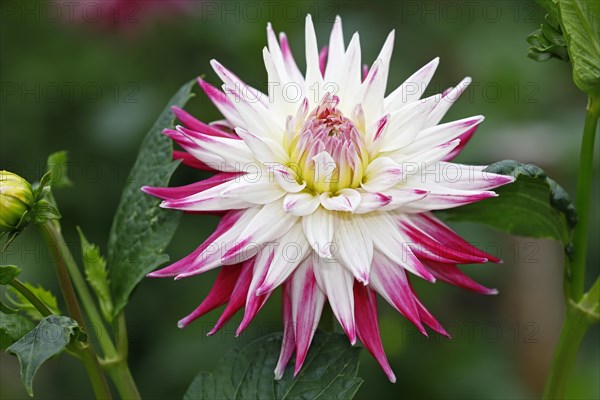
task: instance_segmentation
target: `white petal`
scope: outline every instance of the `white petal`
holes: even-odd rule
[[[286,193],[276,182],[272,181],[269,175],[265,170],[258,174],[248,174],[239,176],[234,183],[225,189],[219,194],[222,199],[235,199],[257,204],[268,204],[284,196]]]
[[[221,195],[225,191],[234,188],[241,183],[234,179],[192,195],[186,197],[175,199],[169,199],[162,202],[160,206],[164,208],[169,208],[187,211],[218,211],[232,209],[242,209],[250,207],[254,204],[246,199],[235,196],[225,198]],[[261,178],[255,176],[256,180]]]
[[[317,254],[324,258],[329,258],[333,257],[332,251],[333,239],[337,224],[337,217],[335,213],[319,207],[312,213],[302,218],[302,224],[304,232],[309,243]]]
[[[431,127],[423,130],[419,132],[414,141],[400,151],[407,153],[411,153],[420,152],[427,149],[445,144],[458,138],[463,134],[483,122],[484,117],[480,115],[462,119]]]
[[[442,188],[447,188],[457,190],[471,190],[475,191],[488,190],[495,188],[514,181],[514,177],[485,172],[485,166],[480,166],[468,165],[445,162],[438,162],[430,165],[419,174],[414,174],[407,177],[406,182],[406,186],[415,187],[420,187],[434,193],[438,190],[445,190]]]
[[[439,63],[439,58],[435,58],[410,77],[400,86],[384,99],[384,110],[388,113],[395,111],[404,105],[420,99],[436,70]]]
[[[231,165],[240,164],[249,164],[256,163],[256,158],[251,150],[243,140],[233,139],[223,137],[211,136],[190,130],[181,126],[177,126],[176,129],[180,134],[200,148],[213,154],[221,158]]]
[[[281,284],[293,273],[296,268],[306,257],[310,249],[300,223],[296,223],[285,235],[275,241],[272,245],[275,246],[274,252],[274,256],[265,279],[256,293],[258,295],[264,294],[273,290]]]
[[[392,201],[392,197],[388,195],[382,193],[374,192],[376,193],[366,192],[362,192],[361,195],[361,200],[359,205],[355,211],[354,209],[354,214],[361,214],[382,209],[382,207],[386,206]]]
[[[292,308],[292,318],[295,331],[296,349],[296,360],[295,373],[297,374],[304,361],[314,334],[317,329],[326,297],[317,284],[314,272],[314,262],[312,257],[308,257],[296,270],[288,286]]]
[[[378,157],[371,162],[367,167],[361,185],[364,190],[371,192],[379,192],[384,191],[392,187],[402,181],[403,175],[402,166],[390,158],[388,157]]]
[[[342,25],[342,21],[340,17],[336,16],[331,33],[328,50],[328,60],[325,73],[325,82],[334,82],[339,79],[339,75],[342,68],[343,59],[345,50]]]
[[[313,157],[312,160],[314,163],[314,176],[313,181],[318,190],[322,192],[326,192],[329,191],[329,186],[333,181],[333,177],[334,171],[337,167],[335,161],[327,151],[322,151]]]
[[[340,216],[338,226],[334,237],[334,241],[338,247],[338,252],[340,260],[353,274],[358,281],[366,285],[369,281],[369,276],[373,255],[373,243],[367,232],[364,232],[361,224],[360,217],[352,215]]]
[[[316,90],[311,90],[313,93],[308,96],[313,108],[321,99],[317,96],[324,96],[323,79],[320,71],[319,62],[319,53],[315,31],[311,15],[308,13],[305,23],[305,47],[307,68],[306,71],[306,88],[315,88]]]
[[[236,128],[236,132],[243,140],[255,155],[256,159],[266,164],[273,163],[280,163],[285,164],[289,162],[289,156],[281,144],[281,143],[267,137],[259,137],[241,128]]]
[[[361,196],[359,192],[353,189],[342,189],[337,192],[336,195],[332,196],[328,193],[321,194],[320,199],[321,205],[325,208],[329,210],[336,211],[342,211],[353,212],[359,205],[361,200]]]
[[[388,153],[388,156],[401,165],[405,176],[407,176],[424,168],[429,164],[443,160],[449,154],[460,144],[460,139],[457,139],[434,147],[424,148],[420,151],[414,152],[404,149],[392,153]]]
[[[394,210],[421,199],[425,198],[429,192],[425,190],[417,189],[392,189],[380,194],[388,197],[390,200],[388,204],[382,206],[378,211],[389,211]]]
[[[385,213],[377,213],[376,217],[373,213],[364,215],[361,220],[364,228],[370,235],[373,241],[375,248],[394,262],[418,276],[429,281],[434,282],[435,278],[421,263],[413,253],[410,247],[413,243],[405,239],[397,223],[394,222],[390,216]]]
[[[314,271],[318,285],[328,298],[332,311],[341,325],[353,345],[356,340],[356,330],[354,316],[354,300],[353,291],[354,279],[352,275],[348,270],[338,263],[330,260],[321,259],[316,256]]]
[[[303,180],[302,184],[298,183],[298,177],[296,172],[284,165],[280,164],[277,164],[272,167],[272,171],[278,184],[288,193],[296,193],[302,191],[306,186],[306,182]]]
[[[252,242],[260,244],[271,241],[284,235],[294,224],[298,220],[296,217],[284,211],[280,201],[276,201],[262,207],[260,211],[247,227],[240,235],[240,241]]]
[[[319,207],[320,203],[320,197],[311,193],[303,192],[299,193],[288,193],[285,197],[283,203],[283,207],[285,211],[293,215],[298,216],[305,216],[313,213]]]
[[[361,71],[362,66],[361,61],[361,52],[359,35],[356,32],[352,37],[344,57],[342,68],[339,73],[341,77],[333,81],[335,89],[337,89],[337,93],[332,93],[338,95],[340,99],[339,109],[345,114],[350,116],[357,102],[355,97],[359,90],[362,82]]]
[[[437,106],[429,116],[427,121],[424,127],[429,127],[434,126],[438,124],[449,109],[458,99],[463,92],[467,89],[471,82],[471,77],[466,77],[454,88],[444,95],[442,100],[438,104]]]
[[[391,113],[384,134],[380,136],[378,151],[394,151],[402,148],[413,142],[427,121],[427,117],[436,106],[441,99],[441,95],[437,95],[421,101],[416,101]],[[373,126],[370,131],[374,131],[377,127]]]

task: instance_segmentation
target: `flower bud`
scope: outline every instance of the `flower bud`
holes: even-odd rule
[[[29,182],[14,173],[2,170],[0,173],[0,232],[8,232],[16,229],[23,216],[30,208],[34,201],[33,190]]]

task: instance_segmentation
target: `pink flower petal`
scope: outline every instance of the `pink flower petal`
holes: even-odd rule
[[[360,340],[368,351],[373,355],[380,365],[389,379],[392,383],[396,383],[396,378],[385,355],[379,332],[377,305],[375,293],[372,290],[365,286],[354,284],[355,315],[357,326],[357,333]]]

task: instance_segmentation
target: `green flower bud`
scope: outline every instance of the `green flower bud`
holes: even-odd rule
[[[0,173],[0,233],[9,232],[15,230],[18,226],[23,216],[30,208],[33,204],[34,200],[33,191],[32,187],[29,182],[14,173],[2,170]]]

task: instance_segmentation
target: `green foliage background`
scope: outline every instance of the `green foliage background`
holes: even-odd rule
[[[528,60],[526,36],[540,26],[544,13],[535,3],[527,1],[431,1],[261,2],[193,2],[193,12],[155,19],[145,15],[119,28],[61,22],[44,15],[47,1],[13,2],[19,12],[3,7],[0,17],[0,169],[9,169],[32,181],[41,178],[48,153],[63,149],[69,150],[72,187],[55,191],[71,252],[80,255],[76,225],[81,226],[90,242],[99,244],[104,255],[112,218],[144,134],[151,127],[165,103],[184,82],[203,73],[212,84],[220,83],[208,64],[214,57],[249,83],[264,89],[267,81],[260,51],[266,42],[265,25],[271,19],[276,30],[286,32],[299,63],[303,65],[304,13],[312,12],[320,45],[326,45],[334,15],[343,17],[346,41],[355,30],[360,31],[364,62],[373,62],[389,30],[396,29],[396,42],[389,82],[394,87],[431,59],[439,55],[442,61],[430,88],[437,92],[469,75],[475,83],[449,113],[448,120],[482,113],[487,119],[458,160],[479,165],[507,158],[536,163],[573,194],[585,99],[572,83],[570,65],[555,60],[542,64]],[[390,385],[374,360],[364,351],[359,376],[365,379],[357,398],[529,398],[540,393],[558,333],[562,311],[562,251],[559,243],[511,237],[469,224],[452,225],[469,240],[503,258],[505,264],[465,267],[472,277],[500,290],[499,296],[485,297],[440,284],[415,283],[422,300],[455,337],[449,341],[432,333],[427,340],[383,302],[380,307],[383,342],[399,382]],[[205,336],[218,317],[218,310],[180,331],[175,322],[196,307],[217,275],[213,272],[180,281],[144,279],[127,308],[131,350],[130,365],[144,398],[181,397],[199,370],[210,370],[228,349],[280,330],[280,303],[275,295],[242,337],[234,338],[235,320],[210,339]],[[73,398],[92,394],[85,373],[76,360],[63,356],[47,363],[36,376],[36,398]],[[1,264],[17,264],[24,270],[20,277],[58,292],[49,254],[33,229],[27,230],[0,259]],[[599,398],[600,353],[597,326],[590,333],[577,362],[568,393],[578,398]],[[184,256],[209,234],[217,220],[211,216],[185,216],[168,250],[173,260]],[[15,356],[0,354],[0,398],[25,398]],[[221,118],[214,107],[200,94],[188,102],[188,109],[205,121]],[[600,220],[597,207],[592,211],[590,263],[599,266],[598,228]],[[204,176],[182,166],[174,175],[174,184],[184,184]],[[593,188],[593,205],[600,198],[597,178]]]

